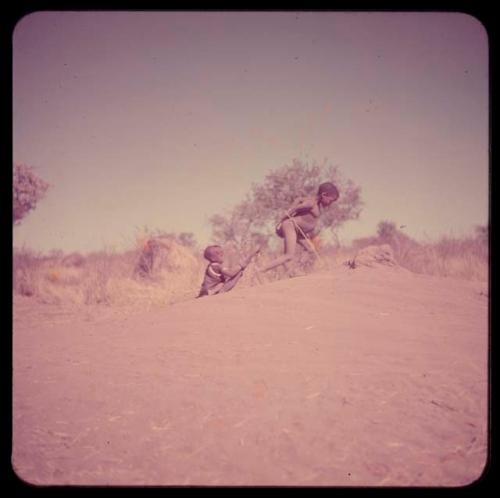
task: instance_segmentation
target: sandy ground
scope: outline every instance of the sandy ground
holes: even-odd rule
[[[400,269],[341,268],[251,288],[237,288],[229,294],[182,302],[160,309],[134,313],[105,307],[76,309],[34,304],[30,299],[15,300],[13,342],[13,466],[20,478],[34,484],[149,485],[463,486],[479,478],[487,460],[488,368],[488,302],[486,284],[412,274]]]

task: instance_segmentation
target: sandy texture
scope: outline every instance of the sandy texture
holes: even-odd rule
[[[13,466],[20,477],[34,484],[187,485],[334,485],[460,486],[480,478],[487,456],[488,348],[488,298],[485,284],[416,275],[397,268],[361,268],[353,270],[342,267],[326,272],[276,282],[139,313],[107,308],[69,308],[35,305],[29,298],[14,302]]]

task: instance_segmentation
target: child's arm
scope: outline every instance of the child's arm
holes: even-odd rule
[[[244,269],[244,265],[238,265],[234,267],[221,267],[221,272],[224,276],[226,279],[230,279],[234,277]]]
[[[253,257],[260,252],[260,247],[250,253],[242,262],[242,263],[233,268],[223,267],[222,266],[221,271],[225,278],[231,278],[235,277],[238,273],[242,272],[250,262]]]
[[[223,277],[222,281],[229,279],[237,275],[242,269],[241,264],[233,268],[225,266],[219,263],[211,263],[208,268],[208,272],[212,277],[217,278]]]

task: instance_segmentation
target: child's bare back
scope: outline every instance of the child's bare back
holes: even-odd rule
[[[287,213],[287,216],[293,217],[294,222],[302,229],[304,233],[308,234],[314,231],[318,222],[320,214],[320,208],[316,198],[314,197],[307,197],[298,199]]]

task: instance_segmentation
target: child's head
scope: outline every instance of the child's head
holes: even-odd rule
[[[319,186],[317,195],[322,205],[328,206],[334,202],[339,198],[339,194],[338,190],[334,184],[330,182],[324,182]]]
[[[222,263],[223,259],[223,250],[221,246],[216,245],[213,245],[206,247],[204,251],[204,258],[211,262]]]

